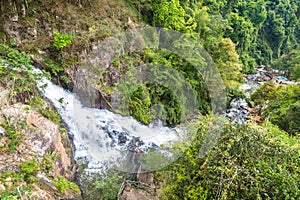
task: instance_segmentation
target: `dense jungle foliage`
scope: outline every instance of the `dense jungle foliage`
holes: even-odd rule
[[[286,76],[294,80],[299,79],[299,51],[299,23],[300,3],[297,1],[254,1],[240,0],[230,1],[179,1],[177,0],[165,1],[158,0],[154,1],[146,0],[144,1],[130,1],[142,15],[143,19],[148,23],[156,27],[162,27],[187,34],[203,46],[212,58],[222,77],[227,89],[227,95],[229,99],[240,95],[236,88],[243,82],[242,73],[253,73],[257,65],[271,65],[278,69],[285,70]],[[132,60],[142,60],[142,62],[163,64],[183,71],[186,75],[193,70],[181,61],[168,54],[149,50],[142,56],[136,57]],[[131,106],[131,115],[145,123],[149,123],[149,114],[139,111],[138,105],[142,103],[138,98],[130,100]],[[210,101],[203,86],[198,94],[199,110],[203,113],[208,113],[210,110],[207,105]],[[172,112],[167,108],[168,120],[168,124],[175,124],[179,122],[176,116],[180,115],[180,108],[174,108]],[[193,86],[204,85],[197,76],[193,75],[185,78],[191,81]],[[170,105],[176,105],[176,102],[171,99]]]
[[[247,100],[257,107],[262,120],[259,125],[251,120],[241,126],[236,126],[212,113],[210,93],[202,75],[189,60],[176,53],[162,49],[148,49],[139,51],[129,52],[114,60],[109,66],[102,70],[97,85],[102,93],[109,97],[116,89],[131,97],[119,105],[121,114],[130,115],[144,124],[149,124],[153,119],[160,118],[167,126],[175,126],[181,123],[182,115],[188,109],[180,104],[179,99],[195,105],[200,118],[192,127],[197,131],[194,140],[183,144],[179,143],[169,150],[180,158],[173,163],[155,172],[156,184],[162,187],[156,192],[163,199],[300,199],[300,93],[299,84],[287,86],[270,82],[263,85]],[[38,1],[24,0],[27,4],[27,14],[22,20],[27,24],[34,24],[37,18],[47,21],[52,27],[50,38],[45,26],[37,32],[43,36],[33,43],[27,40],[17,47],[13,39],[6,36],[4,26],[0,25],[0,39],[5,45],[0,44],[0,84],[12,89],[10,96],[12,103],[20,101],[38,107],[38,111],[48,118],[52,118],[60,122],[59,116],[51,109],[44,109],[37,103],[40,99],[35,83],[40,77],[26,71],[33,68],[31,59],[26,53],[34,54],[35,58],[43,57],[41,66],[56,83],[66,87],[72,80],[66,74],[77,70],[81,64],[81,51],[89,52],[95,43],[107,37],[131,28],[127,21],[132,19],[142,27],[148,25],[178,31],[204,48],[211,58],[214,65],[218,70],[224,82],[228,105],[232,98],[246,96],[237,89],[243,83],[245,74],[255,73],[257,65],[268,65],[283,72],[288,79],[295,81],[300,80],[300,0],[294,0],[167,0],[142,0],[106,1],[107,5],[101,0]],[[183,88],[186,81],[195,93],[195,100],[178,96],[166,86],[153,83],[134,85],[132,81],[135,77],[130,70],[143,65],[161,65],[178,72],[184,79],[178,76],[169,77],[157,68],[152,69],[158,80],[168,78],[175,88]],[[91,199],[116,199],[122,176],[116,173],[111,177],[91,182]],[[193,56],[193,47],[189,44],[174,44],[175,48],[185,46],[187,56]],[[13,134],[10,145],[13,152],[17,146],[19,135]],[[130,79],[120,83],[114,74],[122,75],[126,73]],[[198,64],[203,64],[203,55],[196,55]],[[151,159],[168,159],[159,154]],[[1,14],[0,22],[10,15]],[[31,175],[27,165],[22,170]],[[60,188],[64,190],[65,181],[58,179],[63,184]],[[0,7],[1,12],[5,8],[3,2]],[[207,141],[207,135],[215,137]],[[8,132],[16,133],[7,126]],[[21,53],[13,48],[27,51]],[[206,145],[213,148],[205,149]],[[22,5],[16,8],[21,10]]]
[[[222,0],[218,1],[214,0],[186,0],[182,1],[174,0],[168,1],[158,0],[156,1],[147,0],[143,1],[131,1],[143,15],[150,24],[164,27],[194,34],[214,56],[223,38],[230,38],[234,43],[243,63],[243,72],[249,73],[253,71],[256,64],[261,64],[268,65],[275,59],[279,58],[283,55],[290,53],[291,51],[299,48],[300,35],[299,34],[299,26],[300,5],[299,1],[293,0],[286,1],[282,0],[272,1],[257,0],[253,1],[247,0]]]
[[[272,83],[268,83],[251,96],[255,104],[264,108],[260,110],[264,122],[260,127],[250,122],[240,127],[224,126],[214,148],[208,152],[206,156],[198,156],[201,151],[201,147],[206,145],[203,139],[204,135],[209,133],[208,121],[202,118],[199,124],[197,137],[188,148],[173,148],[174,153],[182,152],[182,156],[173,164],[155,173],[159,180],[165,183],[161,199],[296,199],[300,198],[299,171],[300,164],[299,133],[299,93],[299,85],[287,86],[276,86]],[[151,25],[179,31],[188,34],[205,47],[211,56],[223,79],[226,86],[229,99],[240,95],[236,88],[242,83],[242,73],[254,73],[257,65],[271,65],[276,69],[283,70],[286,76],[293,80],[299,80],[299,59],[300,25],[299,21],[300,1],[265,1],[261,0],[253,1],[244,0],[216,1],[212,0],[200,1],[156,0],[158,1],[130,1],[139,11],[147,22]],[[155,56],[154,60],[164,56],[163,64],[169,63],[171,67],[181,70],[188,74],[191,70],[181,63],[175,62],[163,53]],[[201,85],[201,79],[192,75],[188,80]]]

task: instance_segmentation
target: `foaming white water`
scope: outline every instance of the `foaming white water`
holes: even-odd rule
[[[247,121],[248,117],[250,113],[249,110],[248,110],[244,108],[249,108],[250,105],[249,105],[245,99],[240,98],[236,98],[232,100],[230,104],[230,108],[226,110],[225,116],[228,118],[232,121],[237,123],[238,124],[242,124]],[[240,86],[239,90],[245,93],[246,97],[246,98],[250,98],[251,94],[263,84],[268,81],[266,81],[262,80],[267,76],[265,73],[267,71],[258,68],[259,73],[247,75],[247,81],[241,86]]]
[[[125,117],[111,112],[107,110],[101,110],[92,108],[84,107],[78,99],[76,95],[54,84],[44,77],[39,83],[40,89],[44,84],[48,85],[43,89],[44,96],[50,100],[59,113],[63,120],[67,125],[69,130],[69,134],[73,139],[75,150],[75,160],[80,163],[88,164],[87,170],[93,172],[101,171],[111,163],[116,164],[129,151],[137,148],[145,152],[150,147],[163,151],[159,146],[173,141],[180,140],[178,129],[163,127],[161,123],[156,124],[152,124],[148,126],[143,125],[131,117]],[[40,72],[37,68],[35,72]]]

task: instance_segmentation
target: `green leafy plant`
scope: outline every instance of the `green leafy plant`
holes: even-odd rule
[[[21,164],[20,167],[21,172],[24,174],[24,180],[30,183],[35,181],[34,177],[32,176],[37,172],[40,170],[40,165],[37,160],[31,160]]]
[[[57,160],[57,155],[58,157],[57,153],[51,151],[49,152],[43,156],[43,159],[41,163],[40,162],[40,167],[42,171],[47,172],[48,172],[54,169],[56,160]]]
[[[75,192],[76,194],[80,194],[80,190],[78,186],[74,183],[67,180],[62,176],[58,176],[55,180],[54,178],[55,185],[59,192],[63,194],[67,194],[69,192]]]
[[[73,37],[69,34],[61,34],[56,28],[53,32],[53,45],[57,50],[61,50],[65,47],[71,44],[72,42]]]
[[[260,111],[264,119],[268,120],[277,125],[282,129],[286,131],[292,135],[297,135],[300,131],[300,123],[299,112],[300,106],[299,108],[300,102],[300,88],[298,85],[278,86],[274,82],[270,82],[265,84],[258,89],[252,94],[251,98],[255,104],[265,108]]]
[[[6,134],[9,140],[9,144],[8,144],[10,152],[14,152],[17,148],[17,146],[21,143],[21,139],[22,135],[21,134],[11,122],[10,124],[10,119],[8,116],[1,125],[2,127],[6,129]]]
[[[40,73],[34,73],[30,70],[33,68],[32,63],[30,57],[26,53],[15,50],[6,45],[0,44],[0,54],[3,54],[4,56],[2,59],[0,56],[0,84],[5,86],[10,89],[9,99],[12,101],[28,102],[32,98],[38,95],[37,85],[37,81],[44,75]]]
[[[93,188],[91,192],[92,193],[97,194],[99,200],[113,200],[118,198],[117,195],[119,190],[122,177],[119,174],[115,173],[101,180],[97,180],[93,185]],[[99,195],[100,194],[102,195]]]
[[[222,128],[218,129],[221,134],[213,148],[204,156],[199,156],[202,147],[208,144],[203,139],[208,134],[212,124],[206,118],[202,118],[198,126],[198,133],[191,145],[183,151],[180,150],[182,155],[176,162],[156,172],[166,183],[164,187],[163,199],[209,199],[213,198],[222,199],[243,199],[246,197],[250,199],[298,199],[300,196],[300,187],[299,183],[300,179],[299,149],[300,145],[298,138],[294,138],[270,123],[266,124],[262,127],[255,124],[249,123],[236,127],[226,124]]]
[[[52,61],[50,59],[46,58],[47,59],[44,59],[43,63],[48,67],[51,74],[55,76],[56,76],[65,69],[61,66],[56,64]]]

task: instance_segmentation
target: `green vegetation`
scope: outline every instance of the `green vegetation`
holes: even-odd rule
[[[37,83],[42,76],[46,76],[46,73],[37,73],[32,71],[33,68],[31,59],[27,54],[14,49],[4,44],[0,44],[0,85],[9,91],[7,98],[10,100],[6,106],[14,103],[21,102],[30,106],[35,110],[58,125],[61,125],[61,119],[57,112],[43,99],[41,97],[37,87]],[[51,177],[53,176],[53,172],[57,156],[55,152],[49,152],[40,160],[34,157],[24,162],[19,163],[14,161],[15,158],[10,158],[12,163],[11,169],[5,169],[0,174],[0,184],[5,187],[5,191],[1,191],[0,195],[0,199],[11,199],[28,198],[35,189],[32,184],[42,185],[43,183],[39,182],[37,176],[36,178],[37,173],[41,171]],[[0,115],[1,121],[0,126],[5,129],[4,137],[1,137],[1,145],[0,149],[1,155],[9,157],[19,155],[19,147],[22,143],[24,131],[33,131],[27,126],[26,118],[16,123],[11,117],[7,117]],[[67,192],[73,192],[73,194],[80,194],[80,191],[75,183],[70,182],[61,177],[53,179],[58,189],[63,195]],[[30,108],[29,106],[24,108],[24,112],[28,112]]]
[[[151,171],[157,170],[158,169],[162,169],[160,168],[165,167],[165,165],[170,163],[175,160],[174,159],[170,157],[168,157],[162,153],[157,151],[154,149],[148,149],[150,150],[146,153],[148,154],[143,154],[141,157],[140,162],[144,169]]]
[[[237,128],[228,124],[221,128],[221,134],[215,146],[208,152],[206,156],[202,156],[199,147],[206,145],[204,138],[209,132],[209,127],[207,119],[202,119],[199,125],[199,130],[195,139],[189,148],[182,152],[182,156],[177,161],[161,170],[156,173],[156,177],[160,177],[160,180],[165,182],[162,199],[243,199],[246,197],[250,199],[298,199],[300,196],[300,175],[299,151],[300,145],[299,140],[288,135],[271,124],[267,124],[263,127],[249,123]]]
[[[38,96],[37,84],[37,80],[41,78],[42,74],[33,73],[31,70],[33,68],[32,63],[30,57],[26,53],[15,50],[6,45],[0,44],[0,84],[11,90],[8,98],[12,101],[27,102],[34,97]]]
[[[185,11],[180,5],[179,1],[177,0],[173,0],[169,1],[158,1],[154,3],[153,4],[154,14],[154,18],[153,23],[157,26],[164,27],[172,30],[183,31],[188,31],[193,29],[197,25],[194,23],[190,23],[192,22],[192,18],[188,18],[188,20],[184,19],[188,16],[187,15]]]
[[[60,72],[63,72],[64,68],[61,66],[54,63],[49,59],[45,58],[47,59],[44,59],[44,63],[50,72],[53,76],[57,76]]]
[[[256,105],[265,105],[266,107],[265,109],[260,111],[264,119],[268,120],[277,125],[282,129],[286,131],[292,135],[296,135],[300,133],[300,87],[297,85],[280,86],[276,86],[273,82],[270,82],[265,84],[256,91],[251,97]]]
[[[28,193],[31,189],[32,188],[25,186],[23,186],[18,188],[13,189],[15,190],[9,191],[5,191],[0,195],[1,199],[2,200],[18,200],[19,198],[19,194],[18,189],[23,196],[26,192],[28,195]]]
[[[21,139],[22,135],[21,134],[18,130],[16,126],[10,122],[10,118],[8,117],[9,118],[5,118],[4,122],[0,124],[2,128],[3,127],[6,131],[5,135],[6,133],[8,140],[8,146],[10,153],[14,152],[17,148],[17,146],[21,143]],[[2,154],[3,153],[2,151],[4,150],[1,150]]]
[[[146,49],[141,52],[133,52],[120,58],[120,59],[114,62],[115,65],[128,68],[126,73],[127,78],[119,82],[113,82],[113,91],[116,90],[122,94],[119,101],[118,110],[123,114],[129,114],[147,125],[152,119],[161,119],[166,124],[172,126],[180,123],[189,117],[184,114],[188,114],[190,107],[196,108],[198,107],[201,112],[206,113],[210,112],[209,96],[207,88],[200,72],[196,67],[179,56],[169,51],[165,50],[158,51],[150,49]],[[139,74],[135,69],[136,65],[142,68],[145,66],[150,67],[145,70],[143,75]],[[147,74],[148,79],[141,83],[138,83],[137,77],[141,78]],[[190,94],[190,98],[186,98],[186,94]],[[191,98],[195,96],[196,99]]]
[[[178,143],[170,149],[175,155],[179,155],[180,159],[156,172],[156,177],[163,183],[162,192],[163,199],[300,199],[299,133],[300,129],[300,94],[299,85],[279,86],[272,82],[263,85],[251,96],[251,100],[258,109],[263,121],[260,126],[250,122],[240,126],[235,126],[223,121],[224,126],[212,130],[212,121],[219,120],[216,116],[211,115],[211,95],[202,75],[195,66],[206,66],[204,55],[195,55],[196,59],[192,60],[196,47],[188,42],[188,37],[206,50],[220,73],[225,85],[228,99],[245,96],[237,89],[243,81],[243,74],[254,73],[256,65],[269,65],[284,72],[289,79],[296,81],[300,79],[300,0],[253,1],[247,0],[143,0],[105,1],[99,0],[57,1],[14,1],[14,7],[6,1],[0,2],[0,9],[6,11],[0,14],[0,41],[9,45],[0,44],[0,84],[10,90],[9,103],[22,102],[30,105],[44,116],[58,124],[62,121],[57,113],[40,97],[36,85],[40,75],[29,72],[33,67],[29,56],[16,48],[32,53],[34,57],[43,59],[42,65],[56,83],[71,88],[71,77],[83,63],[81,63],[99,41],[106,37],[134,27],[143,27],[144,23],[157,27],[178,31],[186,35],[171,44],[174,49],[185,49],[177,54],[163,48],[159,49],[144,49],[138,52],[130,52],[115,60],[108,67],[99,62],[101,76],[98,83],[105,97],[118,90],[122,93],[118,110],[121,114],[130,115],[147,125],[154,119],[162,119],[167,126],[176,126],[189,117],[183,115],[190,110],[181,104],[196,105],[195,113],[200,112],[203,116],[194,128],[198,131],[194,140],[187,143]],[[50,151],[41,162],[34,160],[20,164],[20,174],[14,171],[7,171],[0,175],[0,180],[10,177],[16,185],[24,182],[33,183],[36,170],[50,171],[54,165],[50,160],[56,160],[56,154]],[[92,182],[85,195],[103,194],[99,199],[115,199],[122,179],[120,174],[114,174]],[[1,125],[5,129],[6,143],[0,152],[15,153],[22,138],[20,129],[26,126],[25,122],[14,126],[7,117]],[[149,71],[158,82],[139,83],[133,70],[142,65],[152,66]],[[140,159],[147,169],[159,168],[154,161],[167,159],[155,150]],[[79,192],[78,187],[61,176],[54,180],[58,190],[63,194],[73,191]],[[17,187],[13,186],[1,194],[0,199],[16,199],[18,195]],[[195,93],[195,99],[180,94],[180,89],[185,88],[187,82]],[[179,73],[172,76],[153,66],[162,66]],[[216,142],[212,149],[207,148],[207,154],[203,154],[207,142]],[[18,20],[13,22],[7,18],[12,18],[18,12]],[[162,80],[167,80],[175,89],[163,84]],[[18,187],[22,194],[31,188]],[[118,79],[126,73],[129,78],[123,81]],[[205,141],[207,134],[212,134],[211,141]],[[14,32],[25,32],[14,38]],[[30,29],[37,33],[26,33]],[[138,18],[144,20],[137,23]]]
[[[37,111],[50,120],[57,124],[60,124],[61,120],[57,112],[52,108],[48,106],[44,99],[41,98],[37,88],[37,81],[41,79],[42,76],[48,76],[47,72],[42,74],[32,72],[31,69],[33,69],[32,62],[30,58],[26,53],[15,50],[6,45],[0,44],[0,55],[4,55],[4,57],[0,57],[0,84],[6,88],[11,90],[10,91],[8,98],[11,102],[10,103],[18,102],[22,102],[32,106]],[[49,60],[46,60],[46,62],[49,66],[51,68],[51,72],[56,75],[64,69],[54,64]]]
[[[146,87],[144,86],[140,86],[135,90],[131,96],[129,103],[130,107],[129,106],[130,111],[130,115],[138,119],[142,122],[146,124],[150,123],[150,119],[149,108],[151,104],[151,101]]]
[[[34,180],[33,175],[34,175],[40,170],[39,166],[39,162],[38,164],[37,160],[31,160],[21,164],[20,166],[20,170],[24,176],[24,180],[27,182],[33,182]]]
[[[55,29],[53,32],[53,45],[57,50],[61,50],[65,47],[71,44],[72,42],[72,36],[69,34],[62,34],[57,30]]]
[[[272,63],[272,66],[277,69],[282,70],[284,71],[286,76],[291,79],[294,80],[299,81],[300,79],[300,50],[294,50],[289,53],[289,54],[281,56],[281,58],[277,60]]]
[[[122,178],[123,177],[119,175],[115,173],[115,174],[112,175],[101,180],[96,181],[94,185],[94,189],[91,191],[92,193],[101,194],[101,196],[97,198],[100,200],[112,200],[116,199],[118,194]]]
[[[80,190],[78,186],[74,183],[67,180],[64,177],[60,176],[58,178],[53,180],[55,183],[56,188],[57,188],[60,193],[65,194],[72,192],[72,191],[76,193],[74,194],[80,194]]]
[[[300,195],[299,174],[299,141],[298,137],[299,129],[299,85],[276,87],[270,83],[261,87],[251,98],[254,103],[264,109],[261,113],[265,122],[261,127],[251,123],[238,127],[226,124],[216,145],[204,156],[200,155],[206,134],[209,134],[209,120],[201,119],[196,137],[189,148],[173,148],[172,152],[181,156],[177,161],[156,173],[165,184],[163,191],[163,199],[242,199],[246,198],[253,199],[298,199]],[[300,5],[298,1],[281,1],[267,2],[262,0],[256,1],[241,0],[235,1],[198,1],[159,0],[155,1],[130,1],[145,18],[149,24],[186,33],[202,44],[211,56],[222,77],[227,88],[227,93],[229,98],[245,96],[236,89],[242,82],[242,73],[251,73],[255,71],[255,65],[267,65],[273,63],[275,68],[287,71],[287,76],[295,80],[299,79],[298,72],[298,52],[300,39],[299,34],[299,11]],[[188,62],[184,62],[174,55],[162,51],[146,50],[138,54],[131,53],[127,63],[123,60],[116,66],[121,67],[139,66],[131,63],[147,63],[160,64],[180,71],[198,93],[197,101],[209,103],[209,99],[205,94],[205,88],[196,86],[204,84]],[[158,153],[150,153],[142,162],[150,167],[153,159],[161,159]],[[152,93],[156,93],[161,89],[163,93],[168,90],[160,86],[152,88],[146,85],[152,105],[153,99]],[[177,108],[176,102],[165,96],[158,96],[161,103],[168,98],[168,105],[173,105],[173,109]],[[198,108],[204,114],[210,110]],[[176,116],[181,112],[179,108],[172,117]],[[180,146],[188,146],[188,144],[177,144]],[[142,116],[134,116],[139,120]],[[174,125],[179,121],[173,121]]]
[[[29,103],[30,106],[35,110],[41,114],[45,117],[50,120],[56,124],[60,125],[61,123],[61,119],[57,111],[51,106],[49,106],[49,105],[44,99],[40,97],[35,97],[37,98],[32,99]]]
[[[125,180],[128,175],[119,171],[117,171],[113,169],[108,169],[107,171],[102,174],[97,174],[86,177],[85,176],[86,180],[81,180],[84,185],[83,184],[81,188],[83,191],[83,199],[104,200],[113,200],[118,199],[118,193],[123,180]]]
[[[167,28],[192,34],[200,40],[213,57],[217,46],[223,38],[230,38],[236,45],[237,51],[243,64],[243,72],[249,73],[253,71],[256,64],[270,64],[273,59],[277,59],[284,54],[289,54],[291,50],[299,48],[299,44],[300,38],[298,33],[300,29],[299,16],[299,2],[294,0],[290,1],[284,1],[282,0],[269,2],[262,0],[255,1],[243,0],[230,1],[226,0],[214,1],[215,0],[183,1],[175,0],[169,1],[165,0],[143,1],[130,1],[139,10],[142,15],[146,17],[147,22],[155,26],[161,26]]]

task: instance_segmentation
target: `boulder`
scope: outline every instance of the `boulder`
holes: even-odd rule
[[[259,82],[263,82],[263,78],[260,76],[258,77],[257,78],[258,83]]]
[[[263,79],[263,81],[270,81],[272,79],[268,76],[265,76]]]
[[[253,120],[258,123],[262,122],[261,117],[256,115],[256,116],[253,117]]]

